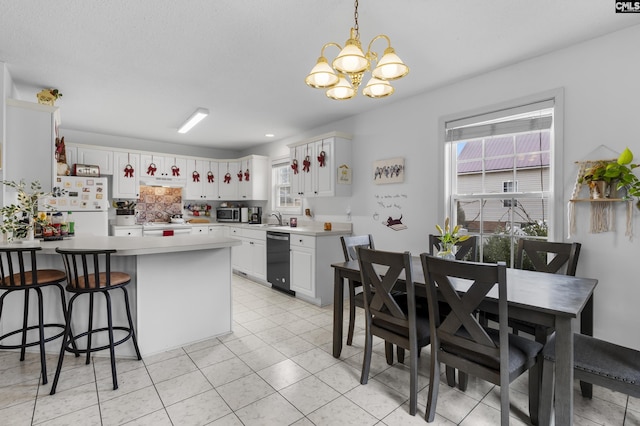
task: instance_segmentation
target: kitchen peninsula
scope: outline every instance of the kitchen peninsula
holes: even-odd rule
[[[231,247],[241,243],[233,238],[192,235],[166,238],[124,237],[78,237],[65,240],[40,243],[43,249],[38,256],[39,268],[52,267],[63,269],[62,259],[55,251],[56,247],[71,249],[114,249],[118,252],[112,256],[112,269],[129,273],[133,277],[129,289],[135,326],[142,357],[231,332]],[[118,348],[118,356],[134,356],[133,346],[126,344]],[[114,323],[127,323],[124,311],[114,309]],[[86,319],[74,316],[74,325],[86,327]],[[89,309],[74,309],[78,314]],[[104,302],[98,298],[96,307]]]

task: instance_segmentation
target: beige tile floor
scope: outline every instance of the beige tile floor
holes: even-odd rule
[[[72,357],[67,357],[56,395],[49,396],[50,385],[39,385],[39,363],[37,354],[31,354],[21,363],[15,353],[0,352],[0,425],[292,425],[425,425],[424,417],[428,378],[428,350],[422,351],[418,414],[414,418],[408,414],[408,369],[404,364],[387,366],[381,340],[375,345],[369,384],[359,384],[364,332],[359,327],[353,346],[345,347],[340,360],[331,357],[332,307],[318,308],[239,277],[234,277],[233,290],[234,330],[232,334],[148,357],[141,361],[118,359],[119,390],[112,389],[108,358],[94,357],[89,366]],[[499,425],[499,388],[471,377],[468,390],[463,393],[441,382],[435,425]],[[640,400],[596,387],[593,400],[584,399],[575,391],[575,425],[640,425]],[[527,382],[525,376],[511,386],[511,425],[528,424]],[[52,380],[56,357],[48,356],[49,375]]]

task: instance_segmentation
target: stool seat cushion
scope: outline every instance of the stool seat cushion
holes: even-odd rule
[[[102,271],[99,275],[99,286],[96,282],[95,275],[90,273],[86,281],[84,276],[79,276],[77,283],[74,281],[70,282],[67,288],[70,291],[95,290],[108,288],[112,288],[128,284],[131,280],[131,276],[129,274],[122,272],[110,272],[110,285],[107,287],[107,274]]]
[[[38,269],[36,273],[36,283],[33,282],[33,275],[31,271],[25,271],[25,280],[24,284],[21,280],[20,274],[15,274],[11,277],[3,277],[0,287],[2,289],[10,289],[23,286],[46,285],[60,282],[66,280],[66,275],[63,271],[51,269]],[[10,285],[13,281],[14,285]]]
[[[575,368],[589,373],[598,375],[629,384],[631,385],[640,386],[640,352],[630,348],[621,346],[586,335],[574,333],[574,362]],[[555,333],[545,347],[543,354],[546,359],[555,362]]]

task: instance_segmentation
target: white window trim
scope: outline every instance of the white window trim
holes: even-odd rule
[[[276,190],[275,182],[273,180],[273,166],[280,165],[285,163],[290,164],[291,160],[289,155],[279,157],[275,158],[272,158],[271,165],[271,211],[278,211],[283,214],[290,215],[298,215],[302,213],[302,199],[299,207],[278,207],[275,205],[278,197]]]
[[[552,99],[554,103],[554,117],[552,128],[554,135],[551,141],[553,172],[549,177],[549,186],[553,189],[554,197],[549,198],[549,227],[552,231],[548,236],[549,241],[562,241],[565,234],[564,205],[565,196],[563,187],[564,151],[564,88],[557,88],[551,90],[501,103],[478,108],[471,110],[440,117],[438,127],[438,157],[445,160],[439,165],[438,182],[439,193],[437,207],[442,216],[438,218],[438,223],[443,223],[445,217],[453,217],[453,204],[449,198],[451,177],[452,171],[450,167],[452,154],[450,150],[446,150],[446,129],[447,123],[483,115],[487,115],[504,110],[511,109]],[[502,193],[498,196],[504,197]]]

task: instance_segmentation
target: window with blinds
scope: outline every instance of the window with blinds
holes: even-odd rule
[[[513,255],[518,239],[522,237],[548,239],[550,223],[549,212],[553,207],[554,100],[547,100],[445,122],[447,154],[449,166],[446,187],[450,216],[471,234],[480,236],[480,259],[486,262],[506,261],[513,266]]]

